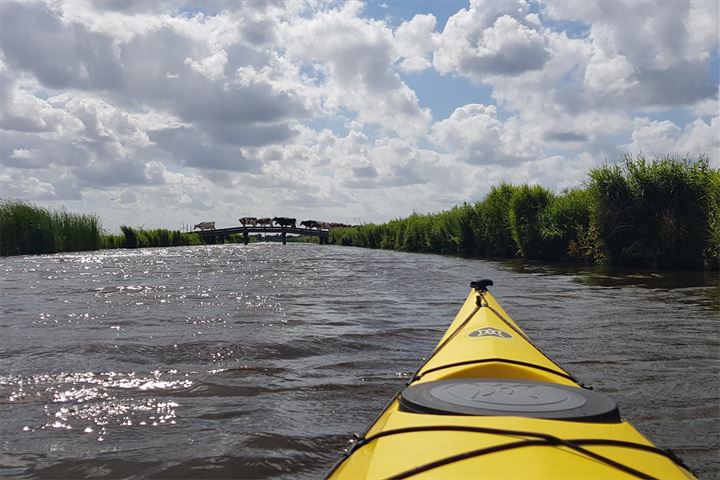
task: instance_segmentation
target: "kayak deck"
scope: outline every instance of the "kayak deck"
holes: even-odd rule
[[[380,478],[598,478],[696,478],[674,455],[657,448],[621,417],[612,399],[583,387],[575,378],[537,348],[485,288],[490,282],[478,282],[435,349],[402,391],[396,396],[329,474],[331,479]]]

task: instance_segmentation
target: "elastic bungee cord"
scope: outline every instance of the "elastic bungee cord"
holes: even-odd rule
[[[534,438],[534,440],[527,439],[461,453],[423,465],[389,477],[389,479],[397,479],[406,478],[435,468],[466,459],[513,449],[534,446],[564,446],[611,467],[615,468],[638,478],[653,479],[653,477],[614,460],[586,449],[582,445],[593,446],[613,446],[634,449],[656,454],[665,457],[684,468],[689,469],[673,453],[653,446],[632,442],[603,439],[563,439],[552,435],[534,432],[484,427],[440,425],[434,426],[409,427],[387,430],[357,442],[353,451],[379,438],[406,433],[441,431],[455,431],[513,436]]]

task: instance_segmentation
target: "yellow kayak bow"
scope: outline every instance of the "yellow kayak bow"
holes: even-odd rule
[[[659,449],[622,418],[613,399],[584,386],[536,347],[487,290],[493,281],[482,280],[471,284],[473,289],[456,317],[430,356],[366,431],[352,445],[327,476],[331,479],[459,479],[472,478],[495,479],[593,479],[623,478],[695,479],[691,471],[670,452]]]

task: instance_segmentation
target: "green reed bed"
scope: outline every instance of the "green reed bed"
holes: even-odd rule
[[[123,235],[108,235],[104,237],[108,248],[135,248],[158,247],[187,246],[204,244],[202,240],[196,233],[187,233],[176,230],[160,229],[148,229],[136,228],[123,225],[120,228]]]
[[[634,265],[650,265],[662,267],[701,267],[705,257],[712,248],[713,219],[711,213],[717,210],[718,194],[712,185],[717,183],[718,170],[711,169],[705,159],[694,162],[665,158],[651,162],[641,158],[627,160],[623,166],[607,166],[591,171],[590,191],[594,200],[593,220],[608,256],[614,263]]]
[[[709,239],[706,257],[714,268],[720,268],[720,172],[715,171],[711,178],[711,188],[709,219]]]
[[[245,243],[243,234],[231,234],[226,237],[224,241],[227,243],[243,244]],[[263,238],[261,234],[256,234],[254,235],[248,235],[248,243],[255,243],[263,241]]]
[[[37,206],[27,202],[10,200],[0,200],[0,255],[40,254],[71,251],[96,250],[100,247],[100,222],[95,215],[72,214],[62,211],[56,211]]]
[[[124,248],[125,238],[122,234],[118,235],[103,233],[100,238],[100,249],[113,249]]]
[[[301,235],[292,236],[294,235],[287,235],[286,238],[286,242],[291,243],[312,243],[319,244],[319,237],[315,236]]]
[[[467,203],[436,214],[414,214],[382,224],[368,224],[356,227],[332,229],[330,243],[365,247],[483,257],[514,257],[606,265],[627,265],[660,268],[702,268],[705,264],[716,268],[720,262],[720,171],[709,166],[707,158],[689,159],[662,158],[651,161],[626,156],[623,164],[599,167],[591,171],[585,187],[554,193],[540,186],[503,184],[493,187],[484,199],[473,204]]]

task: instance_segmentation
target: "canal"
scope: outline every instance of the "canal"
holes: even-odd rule
[[[513,262],[487,261],[332,246],[260,243],[78,253],[0,258],[0,478],[320,478],[337,458],[353,432],[361,432],[434,346],[464,300],[471,279],[493,278],[492,293],[539,347],[585,383],[616,398],[625,417],[661,447],[675,450],[702,478],[720,477],[720,287],[717,273],[690,272],[652,273],[611,272]]]

